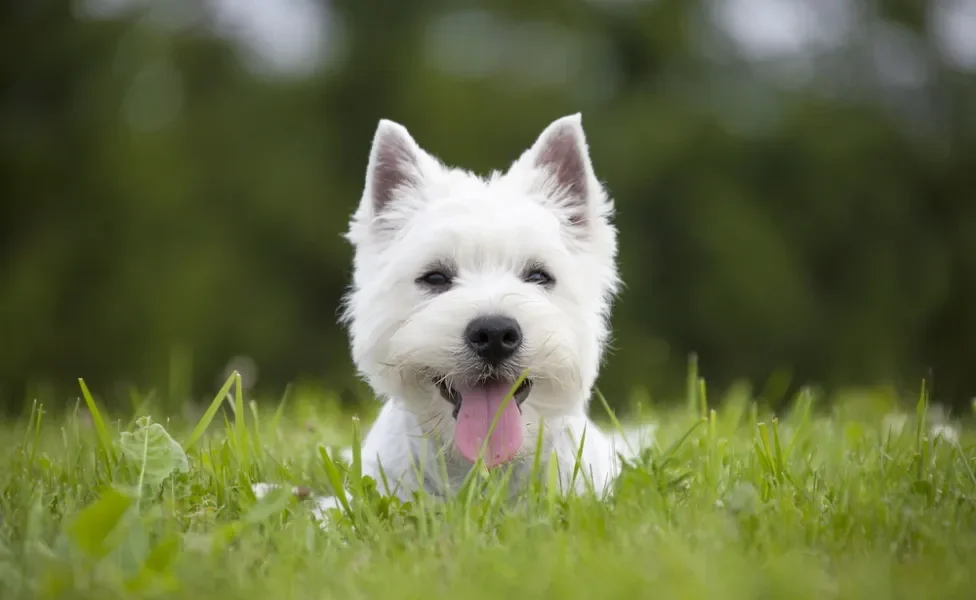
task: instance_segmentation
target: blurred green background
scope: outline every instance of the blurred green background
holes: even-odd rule
[[[379,118],[403,122],[422,146],[447,162],[482,171],[506,167],[554,118],[581,110],[595,167],[617,201],[624,289],[613,318],[616,337],[599,385],[613,404],[625,404],[635,388],[660,399],[684,387],[687,355],[697,351],[711,390],[744,378],[759,386],[888,384],[908,391],[933,372],[936,401],[968,404],[976,385],[976,174],[976,3],[971,0],[537,0],[173,0],[2,0],[0,25],[0,406],[17,411],[41,391],[77,395],[76,377],[110,397],[124,397],[125,386],[194,398],[212,395],[230,364],[240,367],[255,390],[278,396],[290,381],[313,381],[353,398],[363,393],[348,356],[345,334],[334,322],[352,251],[340,237],[361,193],[369,145]]]

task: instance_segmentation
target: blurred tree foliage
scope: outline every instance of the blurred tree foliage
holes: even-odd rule
[[[976,393],[969,363],[976,352],[976,77],[954,69],[941,57],[926,2],[875,1],[842,46],[776,61],[747,59],[706,17],[710,2],[448,2],[444,0],[321,0],[334,27],[332,57],[308,76],[255,73],[234,44],[212,33],[212,4],[181,1],[179,25],[140,12],[94,19],[72,2],[5,0],[0,11],[0,404],[19,409],[32,383],[70,386],[79,375],[100,388],[120,381],[144,387],[172,380],[174,348],[188,349],[192,375],[186,391],[208,393],[230,357],[250,356],[260,368],[259,387],[279,393],[289,380],[313,378],[339,390],[358,385],[335,310],[349,277],[350,250],[340,236],[359,197],[370,140],[379,117],[405,123],[421,144],[446,161],[484,171],[507,166],[552,118],[582,110],[596,168],[617,200],[625,290],[614,314],[616,336],[600,386],[618,406],[638,384],[660,397],[682,384],[687,353],[699,352],[703,374],[720,386],[745,376],[760,384],[776,369],[790,368],[799,382],[915,385],[931,367],[939,397],[960,402]],[[886,75],[882,41],[895,39],[925,75],[907,83]]]

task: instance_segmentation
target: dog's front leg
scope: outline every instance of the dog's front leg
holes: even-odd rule
[[[327,525],[329,518],[329,511],[332,509],[341,509],[342,505],[338,497],[332,496],[322,496],[311,494],[309,490],[302,486],[292,486],[291,493],[296,497],[305,500],[309,500],[312,504],[311,511],[314,518],[320,522],[323,526]],[[252,485],[252,491],[257,499],[262,499],[275,490],[279,489],[283,487],[277,484],[265,483],[257,483]],[[346,498],[351,502],[351,497],[347,490],[344,491]]]
[[[381,494],[396,494],[403,501],[409,500],[415,490],[422,486],[417,481],[414,458],[420,453],[419,447],[422,443],[422,436],[412,435],[417,429],[416,418],[394,401],[388,401],[384,405],[364,440],[362,450],[362,475],[374,479]],[[323,525],[327,524],[330,509],[343,507],[339,497],[311,495],[305,488],[293,487],[292,493],[301,498],[308,498],[313,504],[312,513]],[[252,486],[252,490],[259,499],[281,487],[277,484],[259,483]],[[352,449],[343,449],[341,455],[345,462],[351,462]],[[347,488],[342,492],[349,503],[355,502],[352,495]],[[391,489],[385,489],[387,483]]]

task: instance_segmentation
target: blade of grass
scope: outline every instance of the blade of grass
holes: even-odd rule
[[[243,403],[242,380],[240,373],[235,371],[234,376],[235,386],[234,401],[235,423],[234,432],[237,442],[238,458],[242,467],[244,472],[248,472],[251,464],[250,457],[248,433],[246,422],[246,416]]]
[[[352,419],[352,458],[351,471],[349,475],[350,479],[350,486],[355,498],[362,499],[365,495],[362,478],[363,476],[362,453],[362,447],[360,427],[360,422],[358,417],[354,416]]]
[[[318,450],[326,476],[330,484],[333,488],[333,493],[338,500],[348,518],[355,523],[354,516],[350,505],[349,500],[346,496],[346,491],[343,483],[343,479],[338,468],[332,460],[324,446],[319,445]]]
[[[111,437],[108,432],[101,414],[87,386],[81,377],[78,381],[81,388],[84,399],[89,410],[96,432],[100,448],[104,454],[109,465],[114,465],[116,461],[116,457]]]
[[[188,451],[197,443],[212,421],[234,382],[236,373],[236,370],[226,381],[192,432],[188,439],[184,444],[184,448]]]
[[[695,414],[697,406],[697,397],[699,374],[698,355],[692,352],[688,357],[688,366],[686,390],[686,406],[689,413]]]
[[[706,383],[704,378],[699,378],[698,383],[698,391],[699,409],[701,418],[708,418],[708,407],[706,391]]]
[[[594,392],[604,408],[614,427],[619,433],[619,438],[623,440],[626,447],[631,455],[635,455],[635,450],[631,445],[629,440],[625,433],[622,425],[609,405],[609,404],[605,397],[599,389],[594,388]]]
[[[925,438],[928,402],[926,382],[923,378],[919,399],[916,408],[916,449],[918,453],[918,464],[917,479],[920,481],[924,479],[928,460],[928,445]]]
[[[541,493],[542,484],[540,468],[541,462],[541,457],[543,450],[543,437],[545,425],[543,421],[540,420],[533,459],[533,463],[531,471],[531,483],[533,492],[537,494]]]
[[[271,431],[276,434],[278,432],[282,415],[289,396],[289,394],[292,388],[290,383],[286,388],[272,418],[271,425]]]
[[[251,413],[253,425],[252,430],[252,442],[251,446],[253,451],[253,456],[259,461],[264,457],[264,450],[260,430],[260,417],[257,402],[252,399],[248,404]]]
[[[570,489],[574,489],[575,483],[582,465],[582,455],[587,433],[586,427],[584,427],[578,447],[575,455],[575,459],[570,484]]]

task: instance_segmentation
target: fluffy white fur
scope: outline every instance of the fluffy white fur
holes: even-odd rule
[[[489,313],[514,317],[522,329],[523,345],[501,372],[513,379],[526,369],[533,387],[521,407],[525,433],[522,448],[511,462],[513,494],[526,484],[541,426],[543,447],[542,464],[558,460],[561,492],[606,491],[618,469],[618,438],[604,434],[586,415],[608,335],[608,314],[618,288],[616,231],[611,221],[613,205],[593,171],[579,113],[554,121],[508,170],[483,177],[445,165],[422,149],[403,126],[382,119],[373,140],[362,199],[346,235],[355,248],[353,285],[345,301],[344,320],[349,328],[354,363],[385,404],[363,443],[363,472],[381,482],[380,469],[396,495],[407,500],[418,490],[440,497],[451,495],[473,466],[454,449],[454,407],[439,391],[435,381],[471,381],[484,369],[464,344],[463,331],[472,319]],[[434,267],[452,272],[452,283],[447,291],[433,293],[418,280]],[[526,280],[525,272],[533,268],[543,268],[555,281],[546,286]],[[582,474],[570,485],[577,455],[582,440]]]

